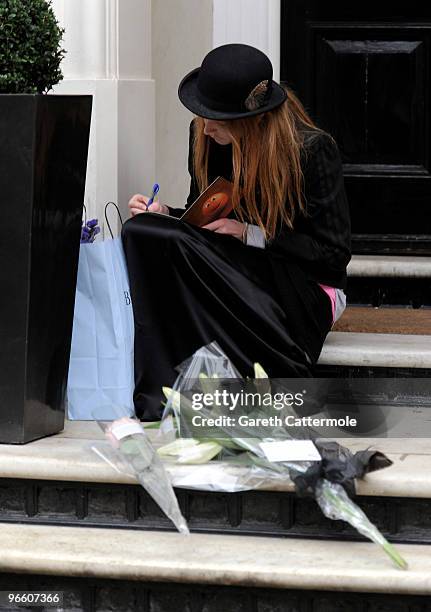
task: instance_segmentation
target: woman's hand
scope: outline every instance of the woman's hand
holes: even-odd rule
[[[231,219],[223,218],[214,221],[202,227],[206,229],[214,231],[217,233],[227,234],[239,239],[242,240],[243,234],[245,228],[245,224],[238,221]]]
[[[159,213],[169,215],[169,208],[165,205],[158,202],[155,202],[150,205],[148,209],[146,208],[149,198],[145,196],[140,194],[135,194],[130,200],[128,204],[129,209],[132,217],[138,214],[146,212]]]

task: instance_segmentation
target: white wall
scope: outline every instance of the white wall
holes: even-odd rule
[[[212,12],[212,0],[152,0],[152,73],[156,83],[156,174],[154,178],[161,186],[160,201],[175,206],[183,207],[188,193],[189,182],[187,172],[187,161],[189,124],[193,116],[180,102],[177,95],[178,85],[184,75],[201,64],[202,59],[212,48],[213,17]],[[147,185],[147,192],[151,189],[151,185]]]
[[[253,45],[267,53],[273,62],[275,79],[279,74],[280,0],[53,0],[53,7],[61,23],[66,29],[64,45],[68,52],[63,63],[64,81],[55,88],[55,93],[93,94],[93,113],[86,193],[86,202],[89,214],[103,218],[103,206],[109,199],[117,202],[127,215],[127,201],[133,193],[149,193],[155,180],[161,184],[160,200],[174,206],[183,207],[188,194],[189,180],[187,171],[188,127],[192,114],[183,107],[177,97],[178,84],[185,74],[200,64],[206,53],[216,46],[232,42],[241,42]]]

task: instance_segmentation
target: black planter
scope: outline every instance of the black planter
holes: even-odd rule
[[[62,431],[64,423],[64,404],[70,349],[82,211],[83,206],[92,100],[90,96],[0,95],[0,336],[0,443],[22,443]]]

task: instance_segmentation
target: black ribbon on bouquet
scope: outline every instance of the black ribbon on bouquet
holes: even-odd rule
[[[365,474],[388,467],[393,463],[387,456],[378,451],[369,450],[359,451],[353,454],[350,450],[332,441],[314,441],[322,458],[320,462],[315,462],[304,474],[292,473],[291,478],[295,485],[296,491],[300,497],[314,495],[315,489],[319,479],[323,478],[331,482],[342,485],[351,498],[356,494],[355,479],[362,478]]]

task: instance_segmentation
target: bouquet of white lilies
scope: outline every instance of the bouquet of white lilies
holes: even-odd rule
[[[207,397],[216,394],[222,380],[242,378],[215,342],[197,351],[190,360],[182,365],[181,373],[173,388],[162,388],[167,400],[157,439],[157,453],[165,462],[179,466],[194,464],[196,468],[187,472],[170,470],[173,485],[206,490],[234,492],[260,488],[268,488],[275,483],[293,481],[298,495],[312,495],[327,518],[347,521],[360,533],[381,546],[399,568],[406,569],[407,563],[352,500],[347,493],[354,493],[354,480],[368,472],[391,465],[391,461],[379,452],[365,451],[354,454],[334,441],[313,439],[308,429],[299,430],[294,440],[284,426],[273,426],[269,438],[267,431],[239,426],[216,410],[200,405],[199,416],[212,422],[211,436],[197,435],[191,424],[197,412],[191,398],[193,392],[199,391]],[[252,382],[256,391],[261,394],[271,390],[271,382],[261,365],[255,364],[255,378]],[[258,422],[268,415],[267,409],[253,407],[248,414],[248,421]],[[301,459],[286,459],[299,440]],[[275,457],[280,448],[283,452]]]

